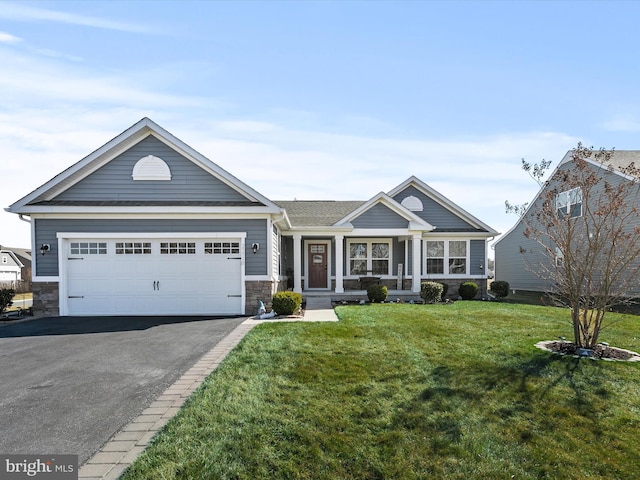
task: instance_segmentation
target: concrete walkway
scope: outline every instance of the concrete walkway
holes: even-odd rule
[[[117,480],[122,474],[144,450],[151,440],[159,431],[180,409],[189,397],[216,368],[254,326],[262,323],[287,321],[291,322],[298,321],[317,322],[338,321],[328,297],[308,297],[303,318],[263,320],[252,318],[247,319],[216,345],[153,402],[134,420],[125,426],[79,469],[79,480],[92,480],[96,479]]]

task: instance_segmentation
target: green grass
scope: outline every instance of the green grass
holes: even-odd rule
[[[640,365],[589,360],[557,356],[534,348],[536,341],[572,336],[567,310],[548,307],[475,302],[457,302],[452,305],[380,305],[337,307],[340,323],[276,323],[257,326],[208,379],[125,475],[125,479],[439,479],[635,479],[640,471]],[[613,346],[640,350],[640,325],[637,317],[612,314],[617,323],[601,337]]]

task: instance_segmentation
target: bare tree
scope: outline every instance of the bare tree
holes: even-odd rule
[[[549,282],[550,288],[549,294],[559,303],[570,307],[575,343],[578,348],[591,349],[597,344],[605,315],[613,306],[630,302],[632,288],[638,284],[637,275],[640,269],[640,235],[638,202],[640,198],[640,170],[633,164],[611,163],[615,155],[614,150],[586,148],[579,143],[570,154],[570,161],[562,163],[548,180],[543,180],[550,167],[550,162],[544,160],[536,165],[522,160],[522,166],[543,189],[532,205],[512,205],[505,201],[507,211],[519,214],[525,223],[524,236],[534,241],[546,261],[536,263],[531,271]],[[521,248],[521,252],[526,255],[535,252]]]

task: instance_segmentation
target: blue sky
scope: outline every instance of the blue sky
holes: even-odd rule
[[[517,204],[531,200],[538,186],[520,169],[520,159],[559,161],[577,142],[622,150],[640,149],[640,35],[637,28],[640,2],[363,2],[214,2],[128,1],[0,2],[0,207],[7,207],[147,115],[214,162],[271,199],[368,199],[415,175],[499,232],[506,232],[517,219],[504,213],[504,200]],[[0,211],[0,245],[29,246],[29,226],[15,215]]]

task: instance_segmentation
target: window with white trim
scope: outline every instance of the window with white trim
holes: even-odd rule
[[[469,262],[468,254],[469,250],[468,240],[426,240],[425,254],[426,260],[425,271],[427,275],[441,275],[445,276],[458,275],[466,275]]]
[[[391,240],[386,240],[376,239],[374,240],[352,240],[348,241],[349,260],[349,275],[391,275]]]
[[[562,251],[557,247],[556,246],[555,255],[555,263],[556,267],[563,267],[564,265],[564,256]]]
[[[567,215],[571,218],[574,218],[582,216],[582,192],[580,188],[575,188],[557,194],[556,199],[556,209],[558,217],[563,217]]]
[[[70,242],[70,254],[75,255],[102,255],[107,254],[107,246],[106,242]]]

